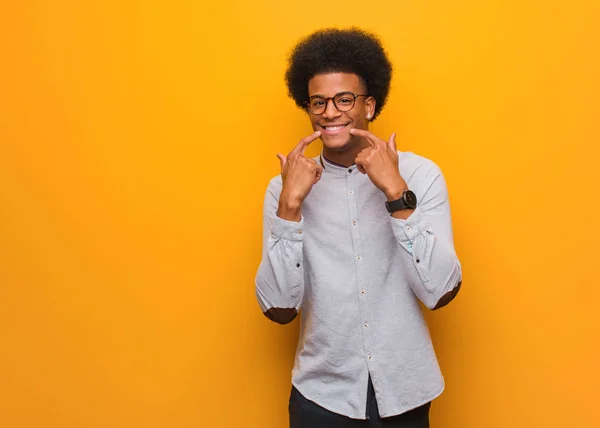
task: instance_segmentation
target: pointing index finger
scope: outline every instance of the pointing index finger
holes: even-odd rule
[[[298,144],[292,151],[292,153],[294,153],[303,154],[303,153],[310,143],[311,143],[315,140],[320,137],[321,133],[320,131],[317,131],[312,134],[306,137],[302,138]]]
[[[354,128],[350,130],[351,134],[359,136],[364,138],[373,146],[377,145],[381,145],[381,143],[385,143],[379,138],[373,134],[369,131],[362,129]]]

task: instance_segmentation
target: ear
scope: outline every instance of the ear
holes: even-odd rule
[[[365,114],[368,120],[371,121],[375,114],[376,105],[376,101],[374,97],[370,96],[365,100]]]

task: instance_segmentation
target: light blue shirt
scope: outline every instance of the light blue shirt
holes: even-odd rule
[[[394,219],[386,210],[384,194],[373,185],[368,176],[359,172],[355,165],[347,168],[325,161],[322,178],[313,188],[303,203],[301,222],[286,221],[276,216],[282,184],[281,176],[274,177],[268,185],[264,205],[262,260],[256,278],[256,296],[263,313],[271,308],[295,308],[301,312],[300,333],[292,376],[292,383],[305,397],[330,411],[356,419],[365,419],[368,379],[371,375],[380,414],[383,418],[400,414],[429,402],[443,392],[444,384],[419,301],[429,308],[434,308],[442,296],[454,289],[461,280],[461,266],[455,252],[446,184],[440,169],[431,161],[411,153],[399,152],[399,170],[407,185],[417,195],[418,206],[407,220]]]

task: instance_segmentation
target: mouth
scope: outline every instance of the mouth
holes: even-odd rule
[[[319,127],[323,134],[329,135],[333,135],[341,133],[343,130],[349,127],[350,123],[345,123],[347,124],[336,124],[322,125],[318,124]]]

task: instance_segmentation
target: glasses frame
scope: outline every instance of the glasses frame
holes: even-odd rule
[[[371,95],[363,94],[355,94],[349,91],[345,91],[336,94],[332,97],[324,97],[317,95],[311,96],[306,103],[306,108],[308,112],[314,115],[322,115],[327,109],[329,101],[331,100],[335,108],[340,112],[347,112],[353,109],[356,103],[356,99],[359,97],[368,97]],[[353,102],[351,107],[346,110],[343,110],[339,108],[335,101],[336,96],[337,97],[341,95],[349,95],[353,97]],[[322,112],[318,113],[314,113],[310,108],[311,100],[315,98],[325,99],[325,104]]]

